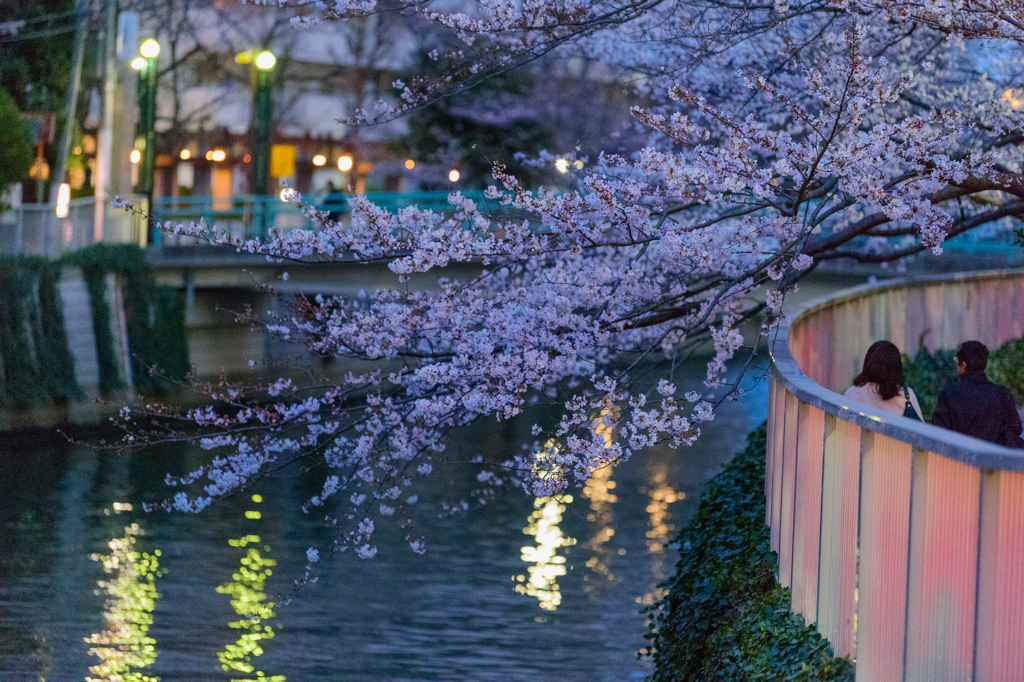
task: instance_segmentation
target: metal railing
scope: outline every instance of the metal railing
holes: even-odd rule
[[[792,608],[831,642],[836,654],[856,659],[856,680],[972,680],[976,682],[1024,680],[1024,451],[1004,448],[856,403],[835,392],[847,388],[872,341],[886,338],[912,353],[922,338],[930,349],[954,348],[965,339],[977,339],[992,347],[1024,335],[1024,271],[998,271],[973,275],[907,279],[853,289],[838,296],[811,303],[790,325],[783,325],[772,345],[773,372],[770,381],[766,489],[771,548],[779,555],[779,582],[792,589]]]
[[[57,258],[65,251],[78,249],[93,244],[97,239],[95,227],[95,196],[70,200],[68,214],[65,218],[58,218],[55,213],[55,206],[51,204],[24,204],[0,214],[0,256],[29,255]],[[138,243],[142,222],[139,217],[114,208],[108,204],[105,208],[104,221],[105,241],[128,241]]]
[[[309,229],[316,227],[300,208],[275,196],[253,195],[238,195],[229,197],[196,196],[190,197],[166,197],[154,201],[154,217],[161,222],[169,220],[175,223],[204,220],[206,224],[238,237],[246,239],[265,237],[270,227],[278,230]],[[455,210],[448,200],[451,191],[392,193],[371,193],[363,195],[375,204],[391,212],[411,206],[443,212]],[[324,196],[316,194],[302,195],[304,202],[321,210],[328,210],[343,216],[350,211],[351,196],[346,197],[347,205],[338,201],[339,195]],[[507,211],[497,200],[487,199],[482,190],[462,191],[462,195],[473,200],[484,209],[491,211]],[[160,237],[163,243],[178,243],[177,237],[165,234]]]

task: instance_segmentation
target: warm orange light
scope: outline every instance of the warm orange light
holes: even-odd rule
[[[409,159],[405,161],[405,168],[409,170],[410,170],[414,169],[415,165],[415,161],[411,159]]]
[[[249,163],[251,160],[251,155],[249,154],[245,154],[243,158],[243,162],[245,163]]]
[[[180,153],[180,157],[182,160],[186,160],[190,159],[191,155],[191,152],[187,149],[182,149]]]
[[[326,165],[326,157],[321,154],[317,154],[312,158],[312,162],[314,166],[318,166],[318,167]]]
[[[211,150],[206,152],[205,157],[206,160],[211,161],[213,160],[213,151]]]
[[[340,157],[338,161],[338,167],[340,171],[346,172],[350,170],[353,166],[353,160],[351,156],[345,155]]]
[[[1012,109],[1015,110],[1019,109],[1024,104],[1024,100],[1019,99],[1016,95],[1018,93],[1012,88],[1007,90],[1002,94],[1001,99],[1010,103]]]
[[[131,163],[135,164],[139,163],[141,159],[141,153],[139,149],[134,149],[131,153],[130,157]]]
[[[448,178],[450,182],[458,182],[461,176],[460,172],[456,169],[452,169],[448,174]]]
[[[218,149],[213,151],[212,152],[211,157],[213,161],[218,162],[223,162],[226,158],[226,151]]]

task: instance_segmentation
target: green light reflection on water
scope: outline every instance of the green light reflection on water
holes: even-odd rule
[[[262,555],[259,550],[260,536],[249,534],[240,538],[229,540],[229,546],[247,549],[245,555],[241,557],[239,570],[232,574],[232,580],[216,587],[217,593],[230,595],[232,607],[242,619],[228,623],[229,627],[241,631],[236,643],[226,645],[224,650],[217,654],[224,670],[230,672],[242,672],[256,677],[232,678],[232,682],[284,682],[286,677],[282,675],[267,676],[263,671],[258,671],[250,661],[264,653],[261,643],[274,637],[275,631],[263,622],[275,617],[274,602],[268,602],[264,587],[266,579],[272,575],[272,567],[276,565],[276,561]],[[246,518],[254,520],[261,518],[259,513],[246,512]],[[258,503],[263,500],[259,495],[253,495],[253,501]],[[269,546],[264,546],[264,551],[269,552]]]
[[[133,547],[141,531],[137,523],[125,528],[125,537],[113,539],[108,543],[112,553],[108,556],[92,555],[91,559],[102,562],[105,573],[113,575],[112,579],[97,581],[108,596],[103,616],[104,630],[85,639],[85,643],[97,645],[89,649],[88,653],[99,658],[101,663],[89,668],[91,676],[85,678],[87,682],[156,682],[161,678],[147,676],[131,669],[149,667],[156,659],[155,639],[148,636],[155,600],[160,597],[155,588],[155,579],[160,575],[158,558],[161,554],[158,549],[152,554],[138,552]]]

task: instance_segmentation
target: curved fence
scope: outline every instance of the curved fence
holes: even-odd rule
[[[766,486],[771,546],[779,555],[779,581],[792,589],[792,607],[831,641],[836,654],[856,660],[856,680],[1024,681],[1024,451],[1004,448],[853,402],[836,392],[849,387],[871,342],[884,338],[913,353],[921,342],[930,349],[954,348],[965,339],[978,339],[991,348],[1024,334],[1024,271],[999,271],[969,275],[897,280],[880,285],[860,287],[811,304],[773,339]]]

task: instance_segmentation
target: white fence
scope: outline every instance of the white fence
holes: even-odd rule
[[[141,243],[143,224],[141,219],[122,210],[113,209],[109,204],[105,207],[103,235],[96,235],[95,214],[95,197],[86,197],[70,201],[67,218],[58,218],[53,204],[24,204],[0,214],[0,256],[17,255],[21,254],[57,258],[65,251],[88,246],[96,241]]]

